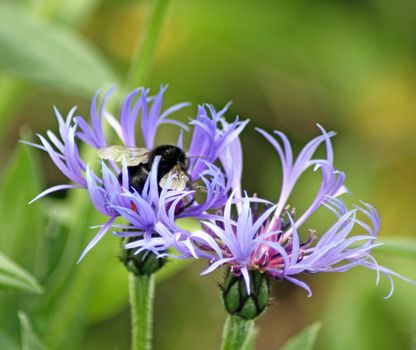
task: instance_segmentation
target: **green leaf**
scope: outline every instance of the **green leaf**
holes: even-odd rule
[[[0,265],[1,287],[18,291],[41,293],[42,289],[39,284],[27,271],[38,277],[38,268],[43,257],[38,248],[42,242],[43,225],[44,221],[40,206],[27,204],[41,190],[38,172],[36,154],[32,154],[31,147],[19,144],[1,172],[0,177],[0,220],[2,227],[0,231],[0,246],[2,255]],[[5,330],[13,327],[17,310],[22,307],[23,303],[28,300],[24,293],[5,294],[0,300],[0,328]],[[39,300],[31,295],[30,301]],[[7,347],[0,347],[2,349]]]
[[[18,314],[20,322],[21,340],[21,350],[45,350],[45,347],[36,334],[33,329],[28,316],[24,312],[20,311]]]
[[[115,250],[118,246],[116,239],[110,234],[101,240],[93,250],[77,265],[76,262],[82,250],[73,255],[72,268],[69,274],[66,274],[66,282],[54,293],[53,298],[48,300],[45,310],[44,316],[48,317],[49,322],[48,327],[47,343],[53,349],[73,349],[82,334],[88,326],[88,321],[87,316],[90,304],[95,298],[95,294],[98,280],[100,275],[110,273],[115,269],[106,270],[109,260],[114,264],[120,264],[116,257]],[[83,231],[86,242],[97,232],[87,228]],[[112,275],[107,275],[109,283],[115,283],[111,279]]]
[[[321,327],[321,322],[316,322],[311,325],[305,328],[299,333],[290,339],[280,350],[312,350],[316,341],[317,335]]]
[[[38,205],[28,205],[29,201],[40,192],[41,189],[38,171],[36,154],[32,154],[32,148],[28,146],[19,144],[14,153],[5,166],[0,176],[0,220],[2,227],[0,234],[0,245],[2,252],[6,254],[16,262],[26,268],[32,269],[35,264],[36,256],[36,244],[39,242],[42,235],[43,223],[43,216]]]
[[[117,273],[118,265],[121,265],[117,258],[119,243],[110,233],[100,241],[94,249],[78,264],[76,263],[84,248],[97,232],[97,229],[89,229],[90,226],[102,223],[107,219],[95,209],[91,202],[87,190],[73,190],[67,198],[68,208],[71,219],[68,238],[60,260],[46,284],[49,293],[42,299],[40,307],[40,317],[48,319],[48,331],[46,342],[53,349],[72,349],[77,347],[79,339],[88,326],[89,322],[88,316],[95,320],[105,316],[105,311],[97,311],[96,306],[92,312],[89,305],[95,300],[97,287],[108,288],[99,281],[103,278],[117,289],[119,278],[123,280],[125,275],[114,277],[112,273]],[[105,306],[110,314],[114,309],[119,307],[119,302],[125,303],[128,299],[120,300],[118,293],[120,292],[121,297],[125,297],[123,289],[127,287],[127,281],[123,281],[120,287],[122,291],[116,291],[110,295],[116,297],[115,305],[109,302]]]
[[[73,25],[78,26],[84,22],[96,9],[100,4],[101,0],[73,0],[69,1],[63,0],[54,0],[53,4],[57,4],[56,16],[61,22]],[[49,3],[49,7],[51,7],[51,0]]]
[[[407,256],[416,258],[416,239],[408,237],[399,237],[397,238],[387,238],[380,240],[383,245],[376,247],[376,251],[380,252],[393,254],[403,256]]]
[[[116,78],[112,69],[99,52],[88,42],[76,34],[64,28],[52,23],[45,23],[26,12],[24,8],[8,3],[0,3],[0,67],[5,71],[19,76],[78,94],[94,92],[105,83],[114,83]]]
[[[43,294],[43,289],[37,280],[32,275],[10,259],[7,256],[0,252],[0,288],[5,288],[18,289],[35,293]]]
[[[22,105],[23,96],[25,92],[25,87],[21,83],[10,77],[4,76],[3,73],[0,77],[0,96],[3,96],[0,100],[0,136],[2,137],[5,133],[9,131],[9,125],[14,121],[14,117],[16,112]]]
[[[7,334],[2,330],[0,330],[0,349],[15,350],[19,350],[20,347],[19,346],[17,343],[17,341]]]
[[[89,302],[87,312],[88,322],[92,324],[104,321],[112,317],[123,310],[128,304],[128,271],[120,261],[114,257],[111,259],[107,259],[102,265],[94,285],[94,298]],[[114,242],[115,246],[120,242]]]

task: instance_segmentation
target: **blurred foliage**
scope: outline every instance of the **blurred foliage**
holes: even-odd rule
[[[317,335],[321,327],[321,322],[315,322],[315,323],[307,327],[303,330],[297,335],[289,340],[280,350],[313,350],[317,336]]]
[[[39,339],[35,333],[26,314],[23,312],[19,312],[18,315],[20,320],[21,328],[21,350],[43,350],[46,348]]]
[[[416,87],[415,2],[410,0],[318,1],[266,1],[172,0],[153,63],[147,67],[150,85],[154,91],[162,83],[171,83],[165,105],[187,99],[195,104],[209,101],[220,107],[232,99],[231,113],[253,120],[242,137],[245,159],[244,188],[276,201],[280,190],[280,166],[272,149],[252,128],[257,125],[268,130],[280,129],[289,135],[295,149],[299,149],[312,136],[318,134],[316,123],[339,132],[334,141],[337,166],[348,174],[347,186],[354,195],[349,202],[365,201],[374,204],[382,217],[382,238],[386,245],[377,249],[379,263],[415,279],[415,245],[414,212],[416,208],[416,156]],[[43,345],[51,349],[128,349],[129,323],[127,308],[127,275],[118,260],[119,242],[109,235],[77,266],[76,260],[95,231],[87,227],[104,222],[88,202],[86,193],[75,190],[62,198],[52,197],[30,205],[26,205],[42,188],[65,181],[42,153],[15,143],[20,138],[31,138],[26,130],[21,137],[23,123],[38,132],[57,128],[51,107],[54,103],[64,111],[76,103],[81,114],[88,114],[87,104],[96,89],[114,83],[123,84],[135,47],[149,1],[117,0],[3,0],[0,5],[0,163],[2,167],[0,174],[0,261],[0,349],[41,349]],[[305,276],[315,295],[309,300],[303,291],[285,282],[273,283],[274,300],[268,311],[258,322],[257,349],[278,349],[299,330],[316,320],[322,320],[322,328],[317,338],[317,349],[408,349],[416,337],[414,322],[416,317],[415,286],[399,281],[392,299],[383,301],[389,287],[384,279],[375,288],[375,273],[358,269],[344,274]],[[168,263],[156,291],[155,349],[214,349],[220,344],[221,327],[225,318],[216,284],[221,279],[221,272],[199,278],[203,264],[194,264],[176,274],[183,266]],[[290,201],[300,212],[317,190],[316,174],[311,171],[303,178]],[[324,209],[307,223],[321,234],[332,220]],[[167,127],[159,140],[173,138]],[[43,295],[31,294],[41,286],[46,290]],[[192,117],[193,109],[187,109],[182,118]]]
[[[36,293],[43,293],[43,290],[39,283],[36,279],[6,256],[0,252],[0,282],[1,288],[6,289],[17,289],[31,292]]]
[[[74,33],[66,30],[61,26],[52,24],[47,24],[35,18],[18,6],[2,3],[0,7],[0,46],[2,53],[0,60],[0,66],[5,72],[50,85],[52,87],[80,93],[94,93],[103,83],[116,80],[114,74],[111,69],[97,52],[95,48],[89,45]]]

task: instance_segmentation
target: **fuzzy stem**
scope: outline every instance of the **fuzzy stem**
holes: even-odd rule
[[[148,275],[136,275],[132,273],[129,273],[129,294],[131,310],[131,319],[132,337],[131,350],[150,350],[151,348],[153,317],[153,310],[154,288],[155,284],[154,279],[154,274]]]
[[[131,64],[126,87],[129,91],[137,86],[144,86],[144,81],[149,70],[149,66],[151,62],[156,44],[160,34],[161,29],[169,2],[169,0],[152,0],[152,6],[149,13],[139,38],[136,52]]]
[[[254,322],[253,320],[246,320],[237,316],[233,315],[229,315],[226,320],[223,330],[222,350],[248,350],[253,348],[254,338],[256,332]]]

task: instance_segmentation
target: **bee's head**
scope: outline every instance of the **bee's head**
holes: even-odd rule
[[[172,145],[162,145],[157,147],[153,151],[153,158],[156,156],[161,156],[161,160],[160,163],[162,166],[166,166],[166,168],[171,168],[176,165],[180,165],[185,171],[189,169],[189,160],[184,150],[176,146]]]
[[[179,160],[178,159],[178,163],[186,172],[189,168],[189,159],[184,152],[184,156]]]

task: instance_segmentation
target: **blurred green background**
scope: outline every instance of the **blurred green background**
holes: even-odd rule
[[[161,84],[169,83],[164,106],[188,100],[194,105],[178,114],[184,120],[195,115],[196,105],[207,101],[220,108],[231,99],[230,118],[237,114],[252,121],[242,137],[245,160],[243,185],[246,189],[276,201],[280,190],[280,165],[273,149],[253,130],[256,125],[268,130],[279,129],[289,136],[296,151],[319,132],[316,123],[339,133],[333,140],[337,167],[345,171],[353,202],[361,200],[374,204],[383,219],[380,237],[388,242],[398,242],[402,249],[380,249],[375,255],[381,263],[415,280],[416,139],[416,2],[408,0],[306,1],[171,0],[152,64],[146,68],[147,76],[144,82],[155,93]],[[3,0],[0,4],[0,223],[0,252],[27,271],[18,270],[21,285],[0,289],[0,349],[41,349],[44,344],[53,349],[128,349],[130,336],[127,297],[127,276],[117,259],[119,242],[110,235],[77,266],[76,261],[85,245],[95,233],[88,226],[102,223],[83,193],[74,191],[66,196],[48,198],[28,207],[27,203],[43,188],[66,181],[42,152],[17,144],[19,138],[32,139],[34,133],[58,128],[51,106],[56,105],[63,114],[76,104],[80,114],[88,115],[90,98],[99,87],[123,84],[150,1],[116,0]],[[344,274],[324,274],[304,277],[312,286],[315,295],[308,299],[304,291],[286,282],[273,282],[273,301],[266,314],[258,320],[260,331],[257,341],[257,350],[277,349],[302,328],[317,320],[323,321],[316,349],[416,349],[416,287],[397,280],[395,294],[388,301],[382,300],[390,288],[384,278],[376,288],[374,271],[357,269]],[[171,264],[171,276],[162,276],[156,292],[155,349],[218,349],[225,313],[221,306],[217,285],[222,279],[222,271],[201,278],[198,273],[206,266],[202,262],[187,266],[176,275],[174,270],[180,266]],[[312,174],[307,174],[289,201],[301,211],[317,189],[318,179]],[[328,227],[330,218],[323,210],[306,224],[321,233]],[[160,142],[173,137],[165,127]],[[34,275],[44,289],[44,294],[36,294],[41,288],[28,274]]]

